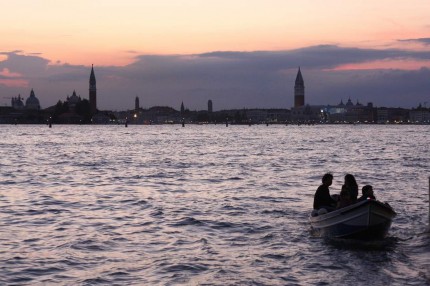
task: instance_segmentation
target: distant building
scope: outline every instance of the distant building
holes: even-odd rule
[[[67,101],[70,112],[75,112],[76,106],[78,104],[82,101],[81,100],[80,96],[77,96],[75,90],[74,90],[71,97],[67,96]]]
[[[344,104],[342,99],[338,105],[334,106],[329,105],[324,107],[323,112],[324,110],[325,121],[332,123],[375,123],[377,118],[376,109],[374,108],[372,103],[369,103],[365,106],[358,102],[355,105],[349,98],[346,104]]]
[[[413,109],[409,111],[409,118],[411,123],[430,123],[430,109],[426,109],[420,108],[422,109]]]
[[[37,123],[46,122],[45,118],[46,116],[45,112],[40,108],[40,104],[39,100],[35,95],[34,89],[31,89],[29,97],[24,101],[24,98],[20,95],[11,98],[11,107],[5,107],[0,110],[0,123],[14,123],[33,124]]]
[[[248,109],[243,111],[245,111],[246,118],[245,118],[248,123],[256,124],[265,123],[282,123],[287,122],[290,118],[290,114],[289,110],[285,109]]]
[[[248,110],[244,110],[245,114],[245,119],[250,123],[255,123],[255,124],[259,123],[263,123],[268,121],[268,113],[266,109],[246,109]],[[234,117],[233,114],[231,117],[235,118]]]
[[[0,106],[0,124],[5,124],[16,123],[15,120],[16,110],[14,110],[14,108],[10,106]]]
[[[292,122],[301,123],[308,123],[313,122],[313,123],[317,122],[324,121],[325,117],[324,110],[324,106],[312,106],[308,104],[306,104],[306,105],[298,107],[292,108],[291,111],[290,117]]]
[[[92,67],[89,82],[89,99],[91,111],[92,115],[93,114],[97,113],[97,94],[96,81],[93,65]]]
[[[155,106],[150,108],[143,113],[141,115],[140,121],[146,124],[159,124],[178,123],[182,121],[183,119],[178,111],[170,107],[160,106]]]
[[[180,111],[182,114],[185,112],[185,109],[183,101],[181,104]]]
[[[100,112],[96,114],[91,119],[93,124],[110,124],[112,123],[112,119],[109,115],[104,113],[105,112]]]
[[[30,95],[25,102],[25,105],[23,99],[20,94],[16,97],[12,97],[11,100],[11,106],[16,110],[25,110],[23,109],[30,110],[40,110],[40,104],[38,98],[36,97],[33,89],[31,89]]]
[[[377,123],[404,123],[408,122],[409,118],[410,112],[409,110],[401,108],[392,108],[380,107],[382,108],[377,108]]]
[[[305,105],[305,87],[303,78],[300,67],[299,68],[295,81],[294,92],[294,106],[291,110],[290,119],[293,122],[318,122],[323,120],[323,113],[322,106],[312,106],[308,104]]]
[[[212,113],[213,111],[213,105],[212,100],[208,100],[208,112]]]
[[[135,110],[138,110],[140,107],[139,101],[139,97],[136,96],[135,101]]]
[[[25,107],[23,100],[23,99],[20,95],[19,93],[18,97],[12,97],[11,102],[12,109],[13,108],[18,110],[26,108]]]
[[[27,98],[25,107],[29,110],[40,110],[40,105],[39,101],[35,95],[34,90],[33,92],[33,88],[30,93],[30,96],[31,97]]]
[[[301,73],[300,66],[296,77],[294,89],[294,107],[297,108],[305,105],[305,97],[304,99],[305,94],[305,90],[304,81]]]

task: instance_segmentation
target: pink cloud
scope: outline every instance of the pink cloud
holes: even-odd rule
[[[357,70],[371,70],[380,69],[403,70],[418,70],[424,67],[430,68],[430,60],[427,61],[423,60],[404,59],[394,60],[380,60],[367,62],[357,63],[343,64],[336,67],[332,69],[328,69],[328,71],[336,71]]]
[[[0,71],[0,84],[4,85],[8,87],[28,87],[28,81],[24,79],[23,79],[21,74],[12,72],[8,69],[6,68],[2,68],[4,69]]]

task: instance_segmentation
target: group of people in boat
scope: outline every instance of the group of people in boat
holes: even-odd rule
[[[354,176],[350,174],[346,174],[344,178],[344,183],[342,187],[341,191],[339,195],[330,195],[330,191],[329,188],[332,184],[333,180],[333,175],[330,173],[326,173],[322,178],[322,184],[318,188],[314,196],[313,209],[319,213],[317,214],[322,214],[319,212],[329,212],[337,209],[342,208],[355,203],[359,201],[370,199],[376,199],[373,192],[373,187],[370,185],[365,185],[362,189],[362,196],[358,199],[358,185],[356,181]]]

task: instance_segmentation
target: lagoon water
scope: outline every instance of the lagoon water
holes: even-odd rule
[[[298,126],[258,126],[192,125],[114,126],[18,126],[1,125],[0,198],[0,285],[430,285],[430,234],[426,232],[428,227],[430,159],[430,126],[358,125]],[[360,186],[372,184],[378,199],[389,202],[398,213],[387,239],[376,244],[363,245],[338,241],[329,241],[311,235],[308,219],[315,191],[325,171],[335,174],[331,194],[340,192],[343,176],[348,172],[354,174]]]

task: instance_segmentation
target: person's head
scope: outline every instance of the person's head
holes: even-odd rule
[[[352,174],[346,174],[344,178],[344,184],[350,186],[357,186],[357,184],[355,178]]]
[[[373,187],[370,185],[365,185],[362,189],[362,194],[365,196],[371,196],[375,195],[373,193]]]
[[[327,173],[323,175],[322,179],[322,183],[325,185],[330,186],[332,184],[333,176],[331,173]]]

